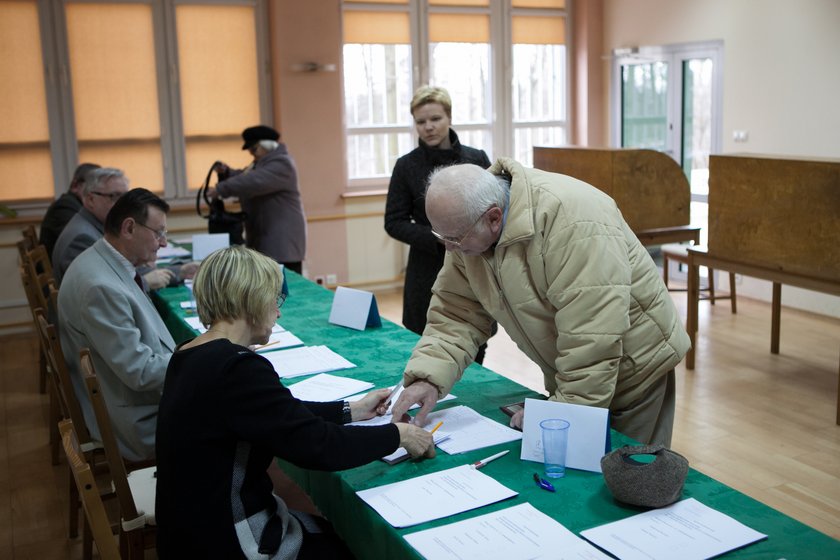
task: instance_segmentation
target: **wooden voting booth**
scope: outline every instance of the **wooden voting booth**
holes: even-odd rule
[[[771,281],[773,285],[771,330],[771,353],[779,353],[781,285],[786,284],[840,296],[840,160],[799,159],[749,154],[711,156],[709,186],[709,235],[707,252],[690,248],[689,256],[687,328],[692,341],[692,348],[686,358],[687,369],[693,369],[697,342],[699,285],[698,266],[705,266]],[[840,393],[836,423],[840,424]]]
[[[644,149],[607,149],[534,147],[534,167],[542,170],[564,174],[580,179],[600,189],[614,199],[628,224],[644,245],[656,245],[673,242],[692,241],[699,243],[699,228],[690,226],[690,185],[680,166],[665,153]]]

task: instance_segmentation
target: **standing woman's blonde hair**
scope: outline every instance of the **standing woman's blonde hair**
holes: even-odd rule
[[[418,88],[415,92],[410,105],[412,116],[417,108],[430,103],[439,103],[443,108],[447,116],[451,121],[451,113],[452,103],[451,98],[448,92],[445,88],[425,85]]]
[[[200,321],[207,329],[219,320],[232,321],[243,318],[254,325],[265,313],[267,307],[276,303],[282,287],[283,275],[279,264],[272,259],[258,252],[243,246],[236,245],[213,252],[202,262],[194,279],[193,290]]]

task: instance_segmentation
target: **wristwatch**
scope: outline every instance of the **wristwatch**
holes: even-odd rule
[[[349,401],[343,401],[342,417],[343,423],[347,424],[352,422],[352,413]]]

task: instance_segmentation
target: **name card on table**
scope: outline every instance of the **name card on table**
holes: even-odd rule
[[[192,249],[193,259],[197,261],[202,260],[218,249],[227,248],[230,244],[230,237],[228,233],[221,233],[217,234],[197,234],[192,237]]]
[[[594,472],[601,472],[600,460],[610,449],[609,426],[609,409],[536,399],[526,399],[523,426],[523,439],[520,459],[544,463],[544,455],[540,421],[551,418],[560,418],[570,422],[566,459],[566,467]]]
[[[375,296],[370,292],[340,286],[336,289],[328,323],[363,331],[367,327],[381,327],[381,320],[376,302]]]

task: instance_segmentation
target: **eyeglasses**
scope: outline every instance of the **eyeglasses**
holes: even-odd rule
[[[432,235],[437,238],[441,242],[450,244],[459,247],[469,235],[486,214],[488,212],[496,206],[492,206],[481,214],[475,222],[468,228],[464,234],[457,238],[453,237],[445,236],[437,232],[433,228],[431,231]]]
[[[277,304],[278,310],[283,305],[286,299],[287,295],[286,293],[281,292],[278,296],[277,300]]]
[[[160,241],[166,239],[168,233],[166,229],[156,230],[151,228],[144,224],[140,222],[135,222],[139,225],[148,230],[152,232],[156,240]]]
[[[105,193],[97,191],[90,191],[92,194],[100,196],[108,199],[112,202],[116,201],[123,193],[119,192],[109,193]]]

